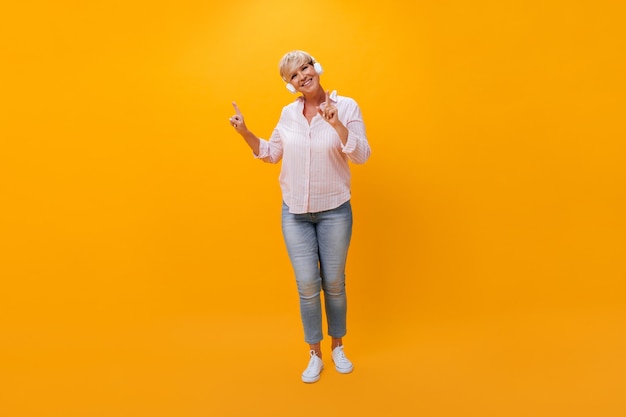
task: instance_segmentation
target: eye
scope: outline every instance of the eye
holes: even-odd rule
[[[291,76],[291,80],[293,80],[296,76],[296,74],[294,74]]]
[[[302,69],[303,71],[307,69],[309,66],[310,65],[306,64],[304,65],[303,65]]]

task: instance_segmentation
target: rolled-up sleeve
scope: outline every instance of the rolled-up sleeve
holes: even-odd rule
[[[344,98],[346,105],[345,114],[342,121],[349,131],[348,138],[345,145],[342,146],[342,151],[348,158],[352,162],[356,164],[363,164],[370,158],[371,150],[367,139],[365,126],[359,106],[353,99]]]
[[[253,156],[256,158],[268,163],[278,163],[282,159],[283,151],[282,141],[280,135],[279,130],[276,126],[269,140],[260,139],[259,148],[259,154]]]

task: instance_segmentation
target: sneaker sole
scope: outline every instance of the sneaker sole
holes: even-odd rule
[[[318,381],[320,379],[321,373],[324,370],[322,369],[318,375],[314,377],[307,377],[303,375],[302,376],[302,381],[305,383],[314,383]]]
[[[351,373],[353,371],[353,367],[347,368],[343,368],[335,367],[335,368],[339,373],[346,374]]]

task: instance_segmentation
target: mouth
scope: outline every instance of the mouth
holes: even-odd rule
[[[310,78],[305,81],[306,82],[301,83],[301,87],[306,87],[311,84],[312,80],[312,78]]]

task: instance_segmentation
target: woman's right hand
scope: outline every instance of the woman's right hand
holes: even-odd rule
[[[233,100],[232,104],[235,110],[236,114],[230,117],[229,122],[233,127],[245,140],[252,150],[255,155],[259,155],[260,145],[260,139],[255,135],[249,131],[244,121],[244,118],[236,103]]]
[[[236,113],[235,115],[231,116],[229,120],[234,129],[239,133],[244,133],[247,129],[247,128],[245,124],[243,116],[236,103],[233,100],[232,104]]]

